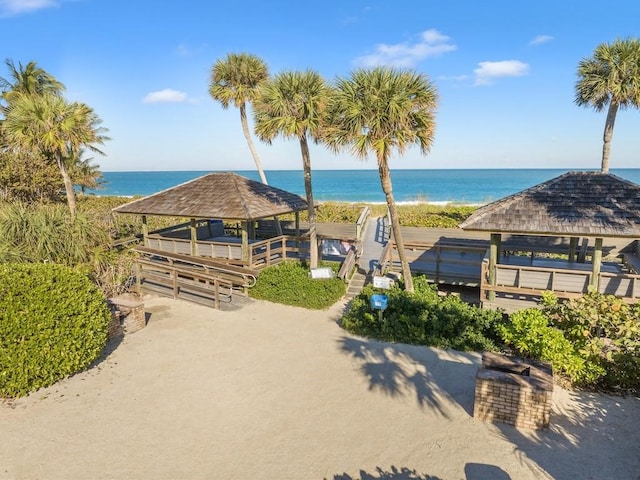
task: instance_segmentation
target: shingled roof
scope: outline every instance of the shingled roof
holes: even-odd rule
[[[307,202],[298,195],[231,173],[211,173],[185,183],[115,208],[115,212],[145,215],[176,216],[194,218],[202,218],[244,220],[254,220],[303,210],[307,208]]]
[[[640,238],[640,185],[631,182],[609,173],[591,172],[569,172],[558,177],[479,208],[459,226],[466,230],[504,233],[604,237],[629,237]]]

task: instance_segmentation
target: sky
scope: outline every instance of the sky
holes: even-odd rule
[[[437,89],[436,133],[430,152],[423,156],[416,148],[390,158],[391,168],[539,168],[596,169],[600,166],[605,113],[574,105],[578,61],[591,55],[597,44],[640,35],[640,3],[636,0],[580,0],[393,0],[326,0],[321,2],[248,0],[233,2],[206,1],[90,0],[0,0],[0,41],[3,57],[24,64],[33,61],[66,85],[65,97],[91,106],[107,128],[110,139],[94,159],[104,171],[193,170],[252,170],[256,169],[241,128],[239,111],[232,107],[226,110],[208,95],[212,65],[230,53],[250,53],[264,59],[271,73],[312,69],[331,82],[348,76],[354,69],[383,65],[412,69],[427,76]],[[640,168],[640,111],[624,110],[618,113],[612,142],[611,168]],[[269,145],[254,139],[265,170],[302,169],[299,142],[279,139]],[[311,162],[314,169],[376,169],[374,158],[363,162],[344,152],[336,155],[320,145],[311,145]],[[8,77],[6,65],[0,63],[0,77]]]

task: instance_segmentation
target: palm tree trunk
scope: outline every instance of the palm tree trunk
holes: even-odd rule
[[[250,132],[249,130],[246,112],[246,105],[244,102],[240,107],[240,112],[242,128],[257,169],[263,184],[268,185],[267,179],[261,164],[257,151],[251,138]],[[282,228],[277,216],[273,217],[277,235],[282,235]]]
[[[413,293],[414,289],[411,273],[408,262],[400,229],[400,225],[394,197],[393,195],[391,178],[387,160],[381,153],[378,157],[379,172],[382,189],[385,195],[391,221],[393,233],[400,260],[406,291]]]
[[[618,104],[612,101],[609,105],[605,125],[603,136],[603,147],[602,156],[601,173],[609,173],[609,164],[611,143],[615,121],[618,109]]]
[[[312,187],[311,169],[310,154],[306,135],[303,134],[300,138],[300,144],[303,163],[304,179],[305,189],[308,206],[309,227],[310,255],[310,268],[317,268],[318,264],[318,246],[314,205]]]
[[[244,102],[240,107],[240,111],[241,121],[243,132],[254,160],[255,164],[260,176],[262,183],[266,185],[268,184],[266,177],[264,172],[256,149],[251,138],[250,132],[249,130],[246,112],[246,106]]]
[[[71,215],[75,217],[77,212],[75,194],[72,182],[65,165],[63,159],[59,157],[57,158],[57,162],[60,172],[62,176],[65,188],[67,200]]]

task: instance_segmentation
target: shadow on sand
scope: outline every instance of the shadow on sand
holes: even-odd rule
[[[440,350],[417,346],[387,343],[345,336],[339,340],[341,351],[360,361],[360,372],[368,379],[370,390],[379,390],[391,396],[414,395],[420,408],[429,408],[446,417],[450,416],[444,405],[453,401],[462,407],[470,417],[473,413],[474,389],[475,376],[482,357],[479,354]]]
[[[637,420],[640,416],[640,398],[618,397],[595,393],[563,390],[556,385],[549,429],[540,430],[520,430],[506,424],[495,423],[503,439],[514,446],[514,454],[524,463],[534,463],[542,476],[547,475],[555,479],[619,479],[640,480],[640,434],[637,427]],[[439,350],[420,346],[386,343],[373,340],[344,336],[338,340],[341,351],[359,362],[359,370],[368,381],[370,389],[383,392],[391,397],[413,395],[421,408],[430,410],[451,419],[451,402],[458,404],[469,416],[473,416],[475,376],[481,361],[481,354]],[[465,468],[466,480],[496,479],[505,480],[510,478],[508,473],[498,467],[491,465],[468,463]],[[372,473],[360,472],[363,479],[394,478],[436,478],[427,476],[410,476],[413,471],[396,469],[389,472],[381,470]],[[336,475],[333,480],[353,477]]]
[[[415,470],[404,467],[398,468],[392,465],[389,470],[385,470],[379,467],[375,467],[375,472],[368,472],[361,470],[356,477],[345,473],[341,474],[336,474],[332,477],[328,479],[326,478],[323,480],[443,480],[439,477],[419,473]]]

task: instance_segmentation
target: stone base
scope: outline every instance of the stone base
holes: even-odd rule
[[[109,338],[113,338],[119,336],[136,332],[146,326],[146,315],[143,301],[136,297],[123,295],[118,297],[111,298],[107,301],[111,311],[112,317],[109,328]]]
[[[474,409],[474,417],[482,421],[506,423],[519,428],[534,429],[541,429],[549,426],[552,401],[553,385],[553,375],[551,365],[547,363],[537,362],[525,362],[502,355],[487,352],[483,353],[483,367],[479,369],[476,378]]]

